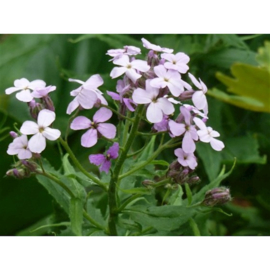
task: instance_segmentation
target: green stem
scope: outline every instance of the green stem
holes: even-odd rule
[[[69,130],[71,122],[78,114],[80,110],[78,108],[75,112],[75,114],[69,118],[68,124],[66,129],[65,138],[66,143],[67,142]]]
[[[109,215],[108,226],[110,234],[111,235],[117,235],[116,224],[116,220],[118,215],[117,202],[117,194],[116,185],[118,185],[119,177],[120,172],[123,164],[126,159],[129,150],[136,136],[136,132],[137,132],[141,117],[142,112],[144,108],[144,106],[143,105],[139,105],[136,110],[136,112],[133,124],[128,138],[125,144],[124,148],[119,157],[116,164],[113,172],[111,176],[108,193],[109,207]]]
[[[73,162],[80,171],[89,178],[95,183],[105,190],[106,191],[108,190],[107,186],[103,183],[97,178],[92,175],[85,170],[77,159],[72,151],[66,142],[60,137],[60,139],[59,137],[60,142],[65,149],[68,153]]]
[[[111,107],[106,105],[103,105],[101,106],[107,108],[116,114],[120,117],[129,121],[133,122],[134,120],[130,118],[123,115],[116,110],[112,108]]]

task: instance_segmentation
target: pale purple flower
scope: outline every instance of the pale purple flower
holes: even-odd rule
[[[130,85],[125,83],[125,81],[123,80],[118,80],[117,83],[116,89],[119,94],[115,93],[116,92],[107,91],[107,94],[111,96],[114,100],[120,101],[120,103],[124,104],[129,110],[133,112],[135,111],[134,107],[136,107],[136,106],[132,99],[124,96],[129,92],[130,88]]]
[[[204,119],[208,119],[208,116],[200,111],[195,107],[191,105],[187,104],[184,104],[183,106],[188,109],[188,110],[193,112],[196,116],[198,115]]]
[[[169,129],[168,127],[169,117],[166,115],[164,115],[162,121],[159,122],[154,124],[154,127],[153,125],[154,130],[158,131],[159,132],[167,131]]]
[[[91,155],[89,157],[90,164],[91,163],[97,166],[101,166],[99,168],[100,172],[104,171],[104,172],[108,173],[111,166],[111,161],[112,159],[116,159],[118,156],[119,149],[119,145],[118,143],[114,143],[108,150],[106,154],[105,155],[101,154],[97,154]]]
[[[23,79],[18,79],[14,81],[14,87],[7,88],[4,92],[8,95],[14,92],[19,91],[21,91],[20,92],[16,94],[16,98],[21,101],[26,102],[30,102],[33,98],[32,94],[31,96],[31,91],[36,89],[37,88],[41,88],[46,86],[46,84],[44,81],[40,80],[35,80],[31,82],[30,82],[25,78],[21,78]]]
[[[221,135],[216,131],[215,131],[210,127],[206,127],[205,123],[200,119],[196,117],[193,118],[195,119],[193,119],[197,126],[200,130],[197,131],[200,141],[207,143],[209,142],[212,148],[217,151],[220,151],[225,147],[223,142],[219,140],[215,139],[215,137],[219,137]]]
[[[45,149],[46,145],[46,139],[53,141],[59,138],[61,134],[59,130],[48,127],[54,122],[55,118],[55,113],[52,111],[45,109],[44,109],[39,112],[37,120],[37,123],[36,123],[32,121],[25,121],[22,126],[20,130],[22,134],[29,135],[35,135],[30,138],[30,139],[28,143],[28,147],[31,152],[36,153],[40,153]]]
[[[180,52],[175,55],[174,54],[166,53],[161,54],[161,58],[165,59],[169,62],[165,62],[164,65],[167,69],[170,69],[178,71],[180,73],[186,73],[189,68],[187,64],[188,63],[190,59],[189,56],[184,53]]]
[[[166,70],[164,66],[160,65],[155,67],[154,66],[154,71],[158,78],[155,78],[151,80],[151,86],[154,87],[159,88],[163,88],[168,87],[173,96],[178,97],[184,90],[183,82],[180,75],[177,71],[171,70]]]
[[[194,154],[192,153],[187,153],[182,150],[184,149],[179,148],[177,149],[175,149],[174,154],[179,158],[177,159],[180,164],[185,167],[189,167],[190,169],[194,170],[197,165],[197,160]]]
[[[21,159],[28,159],[32,157],[32,153],[31,152],[28,148],[28,140],[26,135],[22,135],[15,138],[12,143],[9,144],[7,152],[10,155],[18,155],[18,158]]]
[[[114,64],[121,66],[122,67],[114,67],[110,74],[110,75],[113,79],[122,75],[125,73],[128,78],[132,80],[133,83],[135,83],[137,79],[141,77],[142,75],[136,72],[138,71],[135,70],[138,70],[142,72],[147,72],[150,68],[146,61],[140,60],[136,60],[130,61],[128,56],[127,55],[123,55],[122,57],[113,61]]]
[[[206,115],[208,114],[208,107],[207,100],[205,95],[207,91],[207,87],[200,78],[199,81],[190,73],[188,73],[189,78],[190,78],[193,83],[199,90],[200,91],[195,91],[195,92],[192,97],[192,100],[194,104],[199,110],[203,110]]]
[[[185,123],[178,123],[172,120],[170,120],[168,124],[170,129],[170,132],[175,136],[179,136],[183,134],[185,134],[184,135],[182,143],[182,147],[186,154],[187,153],[192,153],[196,150],[195,142],[193,141],[198,140],[198,136],[197,131],[194,125],[192,125],[192,118],[191,114],[189,110],[182,106],[181,105],[180,111],[181,109],[181,114],[183,115]]]
[[[48,86],[46,87],[38,87],[32,92],[32,96],[35,98],[41,98],[45,97],[51,92],[55,90],[56,90],[56,86]]]
[[[93,117],[93,121],[90,120],[84,116],[79,116],[74,119],[71,124],[70,128],[74,130],[81,130],[88,129],[88,131],[83,134],[81,138],[81,145],[88,148],[93,146],[97,143],[98,137],[100,134],[106,138],[111,139],[115,138],[116,134],[116,128],[113,124],[107,123],[103,123],[106,121],[110,119],[112,115],[112,111],[106,108],[102,107],[95,113]]]
[[[99,74],[95,74],[97,75],[93,75],[85,82],[75,79],[69,79],[69,81],[74,82],[80,83],[81,85],[80,87],[72,91],[71,91],[70,95],[75,97],[73,101],[69,103],[67,110],[67,114],[70,114],[76,109],[80,106],[85,109],[90,109],[100,100],[101,104],[108,105],[107,101],[106,101],[102,95],[102,92],[97,88],[103,84],[103,80]]]
[[[144,38],[141,39],[144,47],[151,50],[158,52],[171,53],[173,52],[173,49],[165,48],[160,47],[159,45],[155,45],[151,43],[147,40]]]
[[[149,122],[153,123],[157,123],[162,121],[163,117],[164,114],[169,115],[173,113],[174,111],[174,107],[170,101],[169,102],[167,98],[162,97],[158,98],[159,93],[159,89],[151,86],[151,80],[146,80],[146,85],[145,90],[140,88],[135,89],[132,96],[134,102],[138,104],[149,104],[149,105],[147,109],[146,116]]]
[[[141,49],[134,46],[124,46],[124,49],[112,49],[108,50],[106,54],[114,58],[108,61],[112,61],[120,58],[124,55],[136,55],[141,53]]]

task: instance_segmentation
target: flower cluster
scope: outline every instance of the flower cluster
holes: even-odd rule
[[[146,108],[146,118],[156,132],[167,132],[171,137],[182,141],[182,147],[175,149],[174,153],[177,157],[178,162],[183,166],[194,170],[197,165],[197,160],[194,154],[196,147],[198,141],[209,143],[214,150],[219,151],[223,149],[224,145],[222,141],[216,139],[220,133],[205,125],[208,119],[208,106],[206,97],[207,87],[201,79],[197,80],[191,73],[187,73],[190,82],[184,80],[183,78],[189,69],[188,63],[190,59],[189,56],[182,52],[174,54],[172,49],[162,47],[152,44],[143,37],[142,42],[144,47],[149,50],[146,61],[136,59],[135,56],[142,52],[139,48],[133,47],[129,51],[129,46],[125,46],[124,49],[109,50],[107,54],[114,58],[110,60],[117,66],[112,69],[110,75],[112,79],[117,78],[124,74],[123,79],[118,80],[117,85],[117,90],[118,94],[110,91],[107,92],[113,99],[119,102],[123,113],[126,109],[133,112],[136,106],[143,104]],[[174,117],[176,105],[180,107],[180,113]],[[188,103],[190,99],[192,104]]]

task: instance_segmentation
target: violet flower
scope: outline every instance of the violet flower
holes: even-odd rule
[[[144,47],[151,50],[158,52],[171,53],[173,52],[173,49],[165,48],[163,48],[158,45],[153,44],[149,42],[149,41],[144,38],[141,39]]]
[[[98,139],[98,135],[102,135],[106,138],[111,139],[115,138],[116,134],[116,128],[113,124],[107,123],[102,123],[110,119],[112,115],[112,111],[106,108],[102,107],[95,113],[93,117],[93,121],[90,120],[84,116],[79,116],[74,119],[71,124],[70,128],[74,130],[81,130],[88,129],[88,131],[83,134],[81,138],[81,145],[88,148],[93,146],[97,143]]]
[[[161,58],[165,59],[169,62],[165,62],[164,64],[165,68],[175,70],[179,72],[180,73],[186,73],[189,68],[187,64],[190,60],[189,56],[184,53],[180,52],[175,55],[174,54],[166,53],[161,54]]]
[[[108,173],[111,166],[111,161],[112,159],[116,159],[118,156],[119,149],[119,145],[118,143],[114,143],[108,150],[106,154],[94,154],[89,156],[89,162],[99,167],[100,172],[104,171],[104,172]]]

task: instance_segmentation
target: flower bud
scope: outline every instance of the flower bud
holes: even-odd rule
[[[33,99],[33,100],[28,103],[29,108],[30,112],[30,114],[36,121],[38,116],[38,115],[40,111],[44,109],[44,106],[42,104],[38,103]]]
[[[21,163],[31,172],[36,172],[36,171],[38,167],[38,166],[34,161],[28,160],[21,160]]]
[[[6,172],[6,175],[11,176],[12,176],[18,179],[22,179],[27,177],[29,176],[29,172],[26,170],[22,168],[17,169],[15,168],[13,169],[11,169]]]
[[[181,94],[179,97],[180,101],[189,100],[191,99],[194,93],[194,91],[192,90],[188,90],[186,91],[185,91],[182,93]]]
[[[16,132],[12,131],[9,132],[9,133],[11,137],[15,139],[17,136],[18,138],[18,134]]]
[[[204,201],[202,203],[203,205],[208,206],[214,206],[217,204],[221,205],[226,203],[230,201],[231,199],[230,191],[229,188],[223,187],[217,187],[219,188],[215,188],[206,192]]]
[[[55,111],[55,110],[54,104],[51,98],[47,95],[42,98],[43,102],[44,105],[46,109],[53,111]]]
[[[147,180],[147,179],[143,181],[142,184],[146,187],[152,186],[155,185],[155,182],[151,180]]]

